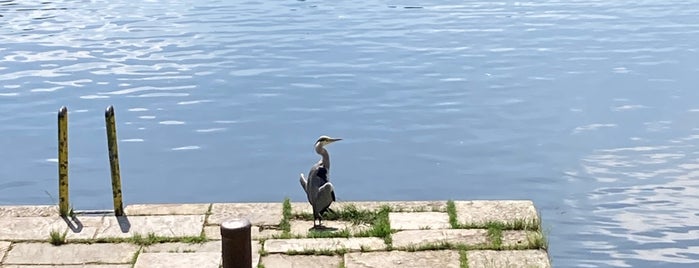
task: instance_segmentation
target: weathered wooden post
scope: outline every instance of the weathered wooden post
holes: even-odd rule
[[[246,219],[223,222],[220,227],[222,239],[222,254],[223,268],[248,268],[252,267],[251,242],[251,223]]]
[[[123,216],[124,212],[123,210],[122,195],[118,155],[117,138],[115,122],[114,108],[111,105],[105,109],[105,118],[110,165],[113,192],[114,212],[116,216]]]
[[[58,112],[58,164],[59,198],[59,212],[61,216],[67,216],[70,210],[69,205],[69,193],[68,170],[68,112],[66,107],[62,106]]]

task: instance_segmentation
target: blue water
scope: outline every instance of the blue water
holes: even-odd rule
[[[321,133],[346,139],[328,147],[333,161],[332,177],[340,200],[534,199],[549,233],[552,262],[557,267],[697,267],[699,260],[699,103],[699,5],[692,1],[408,1],[190,1],[77,1],[49,2],[0,0],[0,195],[0,205],[56,203],[57,180],[56,111],[65,104],[69,110],[71,203],[78,209],[104,209],[112,206],[103,112],[106,106],[115,105],[125,203],[275,201],[288,197],[295,201],[305,201],[297,176],[318,159],[311,147]]]

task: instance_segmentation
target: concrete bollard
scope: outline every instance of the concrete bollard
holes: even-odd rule
[[[222,254],[223,268],[252,268],[251,239],[251,223],[246,219],[238,219],[236,220],[227,221],[222,223],[220,228],[222,239]]]

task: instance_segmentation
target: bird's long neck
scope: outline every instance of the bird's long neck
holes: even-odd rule
[[[329,155],[327,151],[322,145],[319,144],[315,146],[316,153],[318,153],[322,157],[320,161],[324,168],[329,171],[330,167],[330,159]]]

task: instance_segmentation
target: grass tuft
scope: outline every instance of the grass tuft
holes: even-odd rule
[[[292,209],[290,201],[290,200],[287,196],[283,202],[282,218],[280,222],[279,227],[284,233],[288,233],[292,230],[291,229],[290,221],[292,217]]]
[[[503,225],[499,223],[491,223],[487,226],[488,234],[488,238],[489,238],[493,248],[496,249],[501,249],[502,247],[502,237]]]
[[[460,224],[458,222],[457,218],[457,214],[455,204],[453,200],[448,200],[447,203],[447,213],[449,217],[449,222],[451,226],[451,228],[455,229],[459,229],[460,228]]]
[[[468,263],[468,258],[467,251],[465,250],[461,250],[459,251],[460,259],[460,268],[469,268]]]
[[[51,232],[50,230],[50,236],[49,241],[52,245],[57,246],[67,243],[66,242],[67,229],[65,232],[61,233],[60,232],[56,230],[52,230]]]

